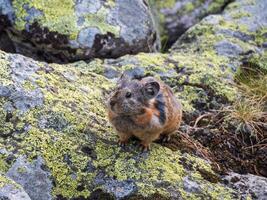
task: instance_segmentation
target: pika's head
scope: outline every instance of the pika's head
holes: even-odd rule
[[[160,90],[160,83],[156,79],[152,77],[148,77],[140,79],[131,79],[128,75],[123,74],[119,80],[115,89],[108,100],[108,106],[112,111],[118,115],[135,115],[142,114],[145,108],[149,106],[149,101],[157,96]]]

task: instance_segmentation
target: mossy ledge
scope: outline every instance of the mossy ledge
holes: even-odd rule
[[[6,91],[5,96],[1,95],[1,120],[1,134],[0,140],[1,144],[1,173],[7,173],[18,157],[25,156],[30,163],[38,157],[43,158],[45,167],[50,171],[54,184],[52,195],[68,198],[82,197],[87,198],[96,190],[100,189],[112,195],[116,198],[120,198],[132,195],[140,195],[146,197],[155,194],[160,194],[167,198],[173,198],[173,190],[175,195],[187,199],[191,199],[208,197],[216,199],[220,197],[224,199],[231,199],[233,191],[219,183],[212,183],[204,179],[198,170],[203,169],[209,173],[214,174],[208,162],[190,155],[172,151],[158,144],[153,144],[152,149],[149,153],[141,153],[136,145],[132,143],[126,148],[119,147],[116,142],[117,136],[107,121],[104,101],[109,90],[113,87],[113,82],[93,72],[79,64],[74,67],[73,64],[67,66],[37,62],[23,56],[8,54],[0,52],[1,69],[6,69],[1,71],[1,94]],[[185,181],[196,184],[198,189],[194,192],[184,186]],[[40,94],[41,100],[29,95],[37,90]],[[194,167],[189,170],[184,167],[184,160]],[[23,98],[18,100],[15,94],[19,91]],[[25,169],[19,173],[24,173]]]

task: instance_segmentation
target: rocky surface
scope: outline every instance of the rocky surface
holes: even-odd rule
[[[52,179],[51,181],[50,176],[51,174],[45,168],[45,164],[42,158],[40,157],[39,157],[32,162],[30,164],[25,157],[17,157],[16,161],[8,171],[6,175],[17,183],[18,183],[22,186],[32,199],[36,199],[43,200],[52,199],[51,193],[52,191]]]
[[[252,175],[253,174],[242,175],[235,173],[230,173],[230,174],[224,177],[225,182],[229,185],[236,190],[240,191],[241,194],[244,199],[249,196],[253,199],[257,199],[262,200],[266,199],[267,195],[267,179],[263,177]]]
[[[20,55],[1,53],[1,85],[0,89],[1,99],[1,146],[3,150],[1,154],[1,171],[24,187],[31,199],[51,199],[53,195],[59,198],[68,198],[89,197],[98,194],[106,195],[108,199],[117,199],[140,196],[153,198],[152,194],[164,198],[187,198],[206,197],[215,198],[219,197],[226,198],[231,198],[234,192],[217,181],[210,182],[209,177],[217,176],[207,161],[188,154],[183,154],[178,151],[174,152],[158,144],[154,144],[150,153],[141,153],[134,142],[125,148],[117,146],[117,137],[114,131],[107,121],[104,103],[107,94],[113,83],[102,76],[90,71],[90,67],[81,65],[69,66],[41,63]]]
[[[169,54],[153,53],[141,53],[135,56],[129,55],[114,59],[95,59],[88,63],[82,61],[63,65],[41,62],[16,54],[8,54],[0,50],[0,170],[3,175],[11,178],[23,187],[31,199],[162,199],[231,199],[250,198],[261,199],[263,194],[254,198],[253,193],[254,189],[247,193],[242,190],[240,184],[231,185],[213,169],[210,162],[189,153],[185,153],[179,150],[173,151],[161,144],[153,143],[151,152],[141,153],[138,149],[137,141],[133,141],[127,146],[122,148],[117,145],[117,137],[114,130],[107,121],[105,105],[105,101],[121,72],[126,70],[131,76],[153,75],[159,77],[172,87],[176,95],[182,102],[185,114],[191,114],[200,113],[204,110],[217,109],[234,101],[236,94],[236,88],[232,84],[236,72],[245,59],[253,64],[257,59],[257,66],[265,68],[266,53],[265,49],[266,37],[266,2],[262,0],[256,2],[248,1],[233,3],[228,6],[222,15],[213,15],[209,16],[193,27],[189,29],[173,47]],[[265,178],[260,183],[265,187]],[[260,19],[256,18],[256,13],[260,13]],[[43,191],[36,195],[34,191]],[[33,176],[39,177],[34,181]],[[190,121],[190,117],[183,120]]]
[[[151,52],[156,50],[159,44],[152,17],[148,5],[141,0],[132,1],[128,0],[120,0],[116,1],[110,0],[106,1],[98,0],[86,0],[42,1],[38,0],[30,1],[29,0],[21,1],[0,0],[0,32],[3,28],[14,44],[16,52],[32,57],[55,62],[66,62],[97,57],[118,57],[127,54],[135,54],[139,52]]]
[[[31,200],[31,199],[27,193],[24,190],[21,186],[11,179],[9,179],[6,177],[2,175],[0,175],[0,199],[3,200]]]
[[[264,54],[265,53],[266,31],[267,22],[266,21],[267,13],[263,12],[266,8],[265,1],[258,0],[257,2],[249,1],[235,2],[230,4],[224,11],[223,15],[211,15],[207,17],[181,37],[174,45],[172,49],[180,51],[185,47],[195,45],[195,47],[188,49],[195,51],[199,50],[195,43],[199,43],[207,47],[215,49],[217,54],[230,58],[239,58],[249,54],[258,53]]]
[[[159,27],[162,42],[162,46],[165,50],[169,48],[185,31],[197,23],[206,16],[210,14],[214,14],[219,12],[223,10],[223,8],[232,0],[217,0],[213,1],[209,0],[178,0],[180,1],[174,0],[163,1],[159,0],[150,0],[150,4],[154,10],[154,15]]]

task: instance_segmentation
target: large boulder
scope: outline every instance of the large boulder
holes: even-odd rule
[[[158,144],[153,144],[151,152],[141,153],[136,144],[132,143],[124,148],[118,147],[116,134],[107,120],[104,103],[108,92],[113,86],[113,82],[91,71],[85,63],[79,63],[68,65],[60,65],[37,62],[24,56],[0,52],[1,77],[0,88],[1,103],[0,110],[0,142],[2,150],[0,158],[1,162],[1,172],[22,185],[32,200],[57,198],[61,199],[84,198],[94,199],[99,197],[103,199],[144,198],[152,199],[156,198],[169,199],[212,198],[230,199],[235,197],[235,192],[219,182],[220,178],[213,170],[209,162],[192,155],[178,151],[174,152],[169,149]]]
[[[211,15],[207,17],[195,26],[188,30],[186,34],[179,38],[177,42],[173,45],[172,50],[180,52],[184,52],[189,50],[196,52],[209,48],[218,55],[235,61],[238,57],[238,61],[251,54],[264,54],[266,50],[266,46],[267,36],[266,32],[267,22],[267,13],[265,12],[267,5],[265,0],[259,0],[255,2],[239,1],[229,4],[221,15]]]
[[[166,1],[156,0],[151,0],[150,3],[153,10],[154,15],[159,28],[162,42],[162,46],[164,49],[168,48],[188,29],[197,23],[206,16],[210,14],[220,13],[223,9],[231,0],[217,0],[213,1],[209,0],[170,0]]]
[[[31,1],[25,0],[17,0],[13,1],[9,0],[0,0],[0,31],[4,28],[9,37],[13,42],[17,52],[32,57],[58,62],[66,62],[97,57],[105,58],[106,57],[118,57],[127,54],[135,54],[139,52],[151,52],[156,50],[159,43],[151,14],[148,5],[141,0],[134,1],[128,0],[109,1],[93,0],[87,0],[41,1],[37,0]]]

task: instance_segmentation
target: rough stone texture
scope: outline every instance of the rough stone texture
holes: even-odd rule
[[[158,47],[159,43],[149,7],[141,0],[132,1],[130,0],[119,0],[115,1],[111,0],[105,1],[98,0],[94,1],[88,0],[66,0],[48,1],[36,0],[32,1],[26,0],[17,0],[13,1],[7,0],[0,0],[0,32],[3,28],[13,42],[16,52],[36,58],[57,62],[67,62],[82,59],[90,59],[96,57],[118,57],[127,54],[135,54],[139,52],[150,52],[155,51]]]
[[[239,1],[229,4],[224,11],[222,15],[211,15],[207,17],[194,27],[188,30],[188,32],[181,37],[173,46],[173,50],[177,50],[181,51],[186,45],[190,46],[188,49],[196,51],[202,47],[191,48],[194,43],[205,45],[206,48],[211,48],[210,45],[214,46],[218,54],[225,55],[225,57],[236,57],[238,53],[242,58],[242,56],[254,53],[264,54],[264,43],[267,39],[265,35],[266,34],[267,20],[267,15],[265,11],[267,6],[266,2],[264,0],[250,1]],[[207,39],[209,36],[209,42]]]
[[[224,177],[225,182],[230,186],[236,190],[240,191],[244,199],[246,198],[249,194],[252,199],[265,200],[267,197],[267,178],[262,177],[253,175],[252,174],[242,175],[235,173],[230,173],[230,174]]]
[[[1,129],[0,147],[4,149],[1,153],[0,160],[1,172],[22,185],[32,199],[70,198],[89,197],[94,198],[95,194],[107,196],[111,199],[119,199],[136,196],[154,198],[154,194],[168,199],[187,198],[215,198],[231,199],[235,192],[218,182],[212,183],[208,181],[207,174],[216,175],[208,162],[197,157],[179,152],[174,152],[158,144],[153,144],[150,152],[141,154],[137,144],[132,143],[124,149],[117,145],[117,136],[107,120],[104,102],[114,82],[92,72],[93,69],[83,62],[66,65],[46,64],[18,55],[8,54],[0,52],[1,101],[0,118]],[[25,106],[16,106],[12,97],[15,92],[20,90],[22,94],[34,91],[39,91],[43,99],[39,104],[31,104],[36,98],[22,99],[23,104],[29,105],[25,111]],[[96,70],[104,73],[104,65],[100,64]],[[95,60],[94,64],[95,68],[98,60]],[[191,167],[187,169],[187,162]],[[202,174],[204,169],[206,175]],[[5,105],[10,105],[11,109]]]
[[[24,190],[21,186],[12,180],[7,178],[7,177],[0,175],[0,199],[3,200],[31,200],[31,198],[29,196]]]
[[[42,158],[40,157],[30,163],[24,158],[23,157],[19,157],[6,174],[7,176],[8,177],[20,184],[25,190],[28,193],[32,200],[48,200],[52,199],[51,193],[52,187],[52,181],[48,178],[50,177],[50,173],[44,170],[45,164]]]
[[[215,44],[215,48],[218,54],[221,55],[231,57],[233,57],[231,56],[235,57],[239,56],[242,52],[242,48],[236,44],[234,44],[230,42],[223,40],[225,41],[221,41]]]
[[[154,10],[154,15],[157,20],[160,32],[162,43],[163,48],[167,48],[171,46],[185,31],[191,27],[196,24],[207,15],[217,13],[221,11],[231,0],[178,0],[180,1],[174,0],[169,0],[165,1],[157,0],[150,0],[150,4]]]

